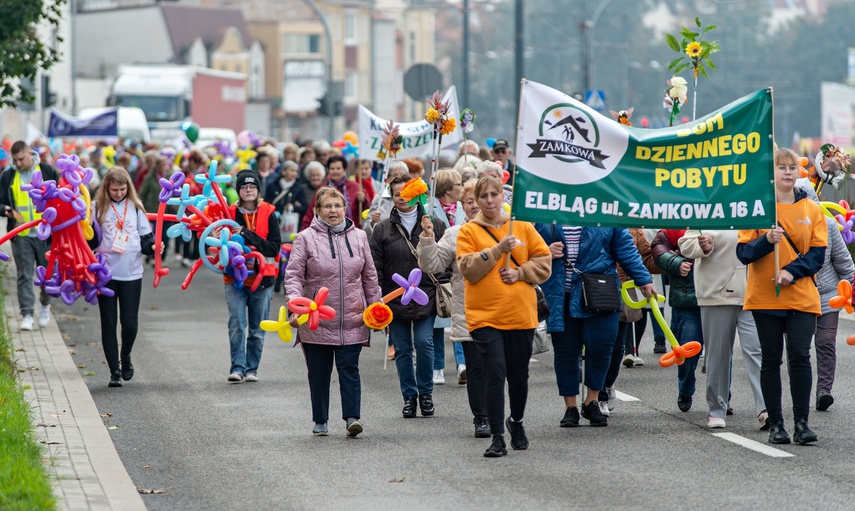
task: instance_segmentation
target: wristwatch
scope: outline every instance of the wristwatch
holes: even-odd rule
[[[481,251],[480,254],[482,258],[484,261],[488,261],[489,258],[487,254],[483,251]]]

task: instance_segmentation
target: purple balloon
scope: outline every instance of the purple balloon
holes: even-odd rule
[[[429,298],[425,292],[418,287],[422,277],[422,271],[418,268],[414,268],[405,281],[399,274],[393,274],[393,281],[405,289],[400,302],[404,305],[408,305],[411,301],[415,301],[418,305],[425,305],[429,302]]]

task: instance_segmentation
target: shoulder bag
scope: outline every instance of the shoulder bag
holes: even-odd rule
[[[550,309],[544,293],[539,285],[533,284],[534,290],[535,288],[537,303],[536,301],[538,320],[539,323],[544,321],[549,317]],[[499,240],[486,226],[479,224],[498,244]],[[512,255],[508,253],[511,260],[517,268],[521,266]]]
[[[569,268],[580,277],[582,289],[582,299],[583,305],[588,312],[595,313],[611,313],[621,311],[621,306],[622,302],[618,288],[618,279],[617,274],[583,273],[576,268],[570,263],[569,259],[565,257],[565,266]]]
[[[437,279],[430,273],[426,273],[434,285],[436,290],[436,312],[439,317],[444,318],[450,318],[452,314],[451,307],[451,300],[452,292],[451,283],[439,283]],[[400,224],[395,224],[417,261],[418,261],[418,255],[408,236],[406,234]]]

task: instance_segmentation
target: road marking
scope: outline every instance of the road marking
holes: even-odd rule
[[[619,401],[620,400],[626,402],[640,401],[640,399],[616,390],[615,395]]]
[[[726,440],[754,451],[759,452],[768,456],[779,458],[794,457],[795,455],[769,446],[764,444],[741,436],[733,433],[712,433],[713,436]]]

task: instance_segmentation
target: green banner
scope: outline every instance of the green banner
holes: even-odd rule
[[[600,114],[561,92],[531,81],[525,81],[522,90],[512,212],[514,219],[588,226],[722,229],[768,228],[775,223],[773,128],[773,106],[771,90],[762,90],[746,96],[707,116],[687,124],[664,129],[642,129],[625,126]]]

